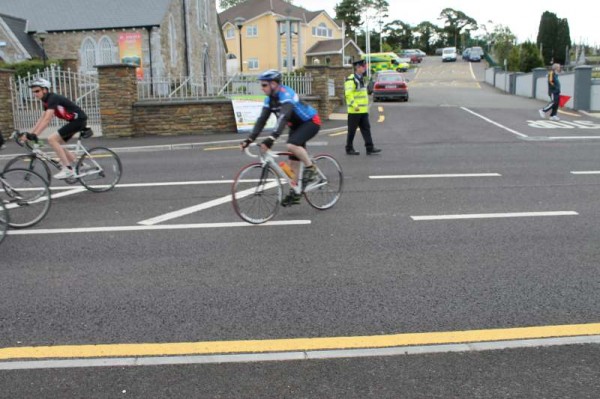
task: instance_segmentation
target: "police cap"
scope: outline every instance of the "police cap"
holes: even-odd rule
[[[352,65],[356,67],[357,66],[364,66],[366,65],[366,61],[367,60],[362,59],[352,62]]]

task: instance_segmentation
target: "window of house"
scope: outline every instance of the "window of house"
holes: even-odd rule
[[[231,27],[227,29],[225,33],[225,37],[227,40],[234,39],[235,37],[235,28]]]
[[[344,65],[350,65],[352,63],[353,57],[351,56],[346,56],[348,55],[344,56]]]
[[[251,58],[247,60],[248,69],[250,70],[254,70],[259,69],[259,62],[257,58]]]
[[[177,64],[177,37],[176,26],[175,21],[173,15],[170,15],[169,20],[169,34],[170,56],[170,62],[172,67],[175,67]]]
[[[258,29],[257,25],[248,25],[246,28],[246,36],[249,37],[257,37],[258,35]]]
[[[96,65],[96,42],[90,37],[88,37],[83,40],[82,45],[80,51],[81,57],[81,71],[84,73],[92,73],[96,72],[94,65]]]
[[[322,37],[329,37],[327,38],[333,37],[333,33],[332,29],[327,28],[326,24],[325,23],[321,23],[316,27],[312,27],[312,32],[313,36]]]
[[[116,58],[117,51],[116,47],[108,36],[105,36],[100,39],[98,47],[99,47],[99,64],[103,65],[108,64],[112,64],[116,62]]]
[[[288,67],[288,61],[287,57],[283,59],[283,67],[286,68]],[[295,67],[296,65],[296,60],[294,56],[292,59],[292,67]]]

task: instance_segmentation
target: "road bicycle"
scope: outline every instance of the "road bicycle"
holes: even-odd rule
[[[0,243],[3,241],[6,235],[6,232],[8,228],[9,219],[9,215],[7,210],[3,202],[1,200],[0,203]]]
[[[93,134],[92,129],[86,128],[80,132],[76,144],[68,144],[63,147],[74,153],[77,158],[74,176],[64,180],[68,185],[78,182],[91,192],[102,192],[111,190],[119,182],[122,172],[122,165],[118,156],[110,149],[103,147],[95,147],[88,150],[82,143],[82,139],[90,138]],[[34,171],[44,177],[49,185],[52,177],[49,165],[58,170],[62,168],[59,160],[52,157],[41,149],[37,136],[23,132],[15,131],[11,136],[19,145],[28,149],[30,154],[20,155],[10,160],[6,165],[4,171],[13,168],[17,165]],[[30,140],[23,144],[19,139],[24,135],[29,135]]]
[[[13,228],[21,228],[30,227],[40,222],[48,214],[51,204],[51,195],[49,187],[44,178],[38,174],[28,169],[20,168],[14,168],[0,172],[0,201],[4,207],[9,216],[4,218],[0,211],[0,218],[3,222],[0,223]]]
[[[299,178],[297,183],[284,172],[275,159],[280,156],[291,156],[289,152],[258,151],[258,154],[252,153],[250,149],[258,144],[254,143],[244,149],[247,155],[254,158],[259,158],[259,161],[244,166],[238,173],[232,185],[232,201],[235,212],[244,220],[253,224],[261,224],[273,218],[277,212],[282,200],[284,183],[289,185],[297,195],[303,194],[309,204],[316,209],[323,210],[333,207],[341,196],[343,184],[343,172],[338,162],[333,156],[326,154],[319,154],[310,159],[317,168],[317,178],[303,188],[302,178]],[[299,177],[303,175],[304,165],[300,163]]]

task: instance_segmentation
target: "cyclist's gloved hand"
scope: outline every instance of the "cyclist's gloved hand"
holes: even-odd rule
[[[241,142],[240,145],[242,149],[244,149],[248,147],[253,141],[253,140],[247,138]]]
[[[275,141],[275,139],[271,136],[270,136],[266,138],[261,143],[270,149],[274,143]]]
[[[32,133],[26,132],[24,134],[27,139],[27,140],[31,140],[37,142],[38,142],[38,136]]]

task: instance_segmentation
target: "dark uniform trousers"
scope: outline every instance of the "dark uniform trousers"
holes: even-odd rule
[[[348,131],[346,147],[346,151],[354,149],[353,145],[353,141],[356,133],[357,127],[360,128],[361,133],[364,140],[367,151],[372,150],[374,146],[371,134],[371,130],[368,113],[356,113],[358,114],[348,113]]]

